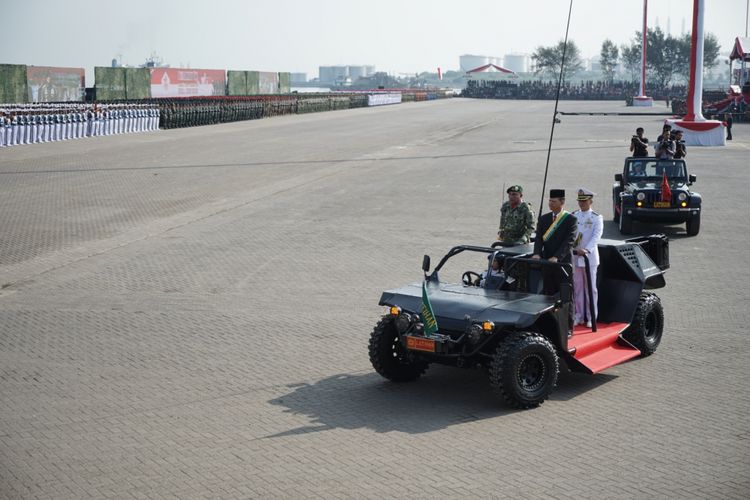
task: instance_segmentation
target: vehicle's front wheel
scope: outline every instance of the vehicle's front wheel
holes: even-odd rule
[[[394,382],[406,382],[418,379],[426,370],[429,364],[425,361],[416,358],[400,342],[396,328],[391,317],[387,316],[381,319],[375,327],[371,335],[369,343],[369,356],[373,367],[380,375]]]
[[[643,357],[649,356],[655,352],[662,338],[664,323],[664,316],[660,298],[652,292],[642,292],[639,302],[634,315],[633,321],[626,331],[623,333],[623,337],[641,351]]]
[[[631,216],[626,213],[625,209],[621,205],[619,225],[619,230],[621,234],[628,235],[632,234],[633,230],[633,221]]]
[[[699,234],[700,228],[700,215],[696,215],[698,216],[694,216],[687,220],[686,227],[687,234],[690,236],[695,236]]]
[[[514,332],[501,342],[494,353],[490,366],[490,382],[496,393],[502,397],[509,406],[521,409],[537,407],[545,401],[556,385],[559,372],[559,361],[557,353],[551,342],[538,333],[526,332]]]

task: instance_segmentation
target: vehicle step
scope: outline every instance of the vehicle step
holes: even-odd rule
[[[626,342],[620,339],[620,333],[627,328],[628,323],[597,323],[597,332],[592,332],[590,328],[580,325],[575,327],[573,337],[568,340],[568,347],[571,352],[574,348],[573,357],[583,365],[592,373],[598,373],[606,369],[636,357],[640,355],[640,351]]]

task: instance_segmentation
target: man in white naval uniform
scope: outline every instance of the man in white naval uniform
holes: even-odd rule
[[[57,141],[63,140],[63,135],[62,137],[63,129],[63,116],[60,108],[57,108],[55,114],[55,131],[54,140]]]
[[[19,131],[19,135],[18,144],[23,145],[29,144],[28,139],[28,133],[29,129],[28,124],[28,116],[23,110],[18,116]]]
[[[577,231],[572,251],[573,255],[575,312],[574,324],[584,324],[588,327],[592,326],[592,317],[589,306],[589,295],[584,256],[588,257],[591,281],[591,288],[590,292],[593,299],[594,311],[594,317],[598,317],[598,308],[597,271],[599,263],[598,244],[603,232],[603,217],[591,209],[595,193],[585,188],[579,188],[577,198],[579,209],[573,213],[577,220]]]
[[[37,111],[33,111],[30,116],[31,121],[30,138],[30,143],[34,144],[38,142],[38,132],[39,116]]]
[[[62,140],[66,140],[70,139],[70,117],[67,109],[61,113],[62,129]]]
[[[41,118],[41,130],[39,138],[40,138],[40,142],[46,143],[50,140],[49,117],[48,110],[44,109],[42,113]]]
[[[6,116],[4,110],[0,110],[0,148],[6,147],[6,142],[5,138],[6,134]]]
[[[9,142],[11,146],[20,144],[18,141],[19,137],[19,119],[16,111],[12,112],[10,116],[11,130],[11,138]]]

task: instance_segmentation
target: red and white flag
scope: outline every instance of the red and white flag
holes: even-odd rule
[[[672,197],[671,190],[666,173],[664,170],[663,177],[661,187],[661,201],[666,202],[671,202]]]

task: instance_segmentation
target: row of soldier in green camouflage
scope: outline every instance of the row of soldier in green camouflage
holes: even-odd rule
[[[338,94],[292,94],[281,96],[228,97],[166,98],[123,101],[117,102],[140,104],[148,104],[158,106],[160,113],[160,128],[169,129],[256,119],[288,114],[298,114],[364,107],[368,105],[367,93]],[[433,99],[438,97],[423,92],[407,93],[403,93],[404,101],[409,101]]]
[[[293,96],[258,98],[236,98],[224,99],[220,98],[172,99],[162,99],[156,100],[161,110],[161,128],[178,128],[256,119],[288,114],[297,114],[367,106],[367,95],[359,95],[311,97]]]

